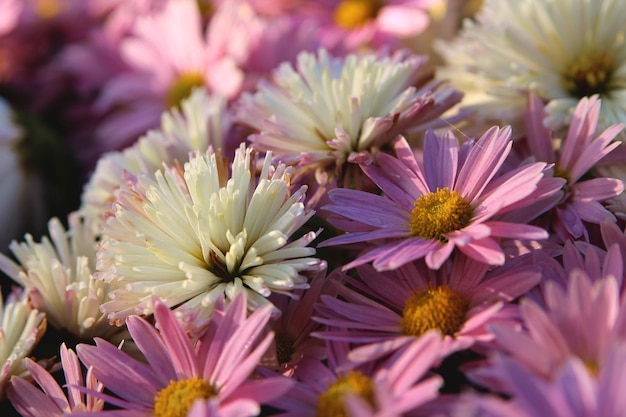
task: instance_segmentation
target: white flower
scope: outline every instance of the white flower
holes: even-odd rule
[[[0,399],[5,398],[5,390],[11,376],[15,375],[24,376],[28,373],[22,360],[29,355],[45,331],[46,327],[45,314],[31,307],[25,292],[16,289],[9,296],[4,306],[1,296],[0,299]]]
[[[112,300],[102,306],[110,319],[121,321],[131,314],[151,314],[155,295],[164,300],[190,328],[199,327],[211,316],[216,299],[224,297],[232,300],[239,291],[247,291],[250,309],[270,303],[266,298],[273,292],[288,294],[294,289],[307,287],[306,278],[301,272],[318,269],[322,261],[311,257],[316,251],[307,246],[318,234],[312,231],[290,243],[290,238],[314,213],[304,211],[305,186],[290,194],[289,169],[282,164],[274,168],[270,163],[270,155],[266,156],[258,183],[254,178],[252,150],[242,145],[235,155],[229,180],[227,165],[214,152],[198,153],[184,166],[184,173],[178,166],[150,175],[140,175],[119,190],[112,214],[103,228],[103,238],[98,249],[97,277],[111,283],[115,288],[111,294]]]
[[[0,254],[0,269],[27,290],[33,306],[46,314],[51,325],[60,330],[64,330],[83,340],[90,340],[96,336],[117,342],[124,336],[120,329],[110,324],[99,308],[108,298],[109,284],[93,279],[96,259],[96,239],[90,227],[81,221],[78,213],[70,213],[69,218],[69,230],[66,231],[60,221],[56,218],[51,219],[48,224],[50,238],[45,235],[38,244],[30,234],[25,235],[25,242],[13,241],[9,247],[21,265],[17,264],[5,256]]]
[[[513,1],[487,0],[474,20],[467,19],[459,37],[451,44],[442,44],[439,49],[448,64],[439,70],[438,77],[447,80],[466,93],[462,106],[477,112],[479,119],[500,119],[500,123],[516,124],[522,118],[528,92],[533,91],[547,102],[545,125],[553,130],[565,128],[574,109],[582,97],[598,94],[603,102],[598,128],[602,129],[626,119],[626,8],[621,0],[519,0]]]
[[[382,56],[372,53],[361,55],[351,54],[344,58],[331,57],[323,48],[316,55],[308,52],[299,53],[295,69],[289,62],[281,64],[273,74],[272,81],[260,80],[256,93],[243,95],[236,113],[236,120],[261,132],[250,136],[251,145],[260,151],[270,151],[283,162],[328,173],[333,178],[344,162],[358,162],[372,151],[385,145],[399,134],[421,127],[439,117],[442,113],[460,100],[460,93],[439,82],[431,82],[415,87],[416,79],[425,62],[426,58],[399,52],[391,56]]]
[[[225,146],[225,137],[232,124],[231,118],[227,111],[227,102],[223,97],[209,94],[203,89],[195,89],[190,96],[181,103],[182,111],[175,107],[161,115],[161,129],[148,131],[137,143],[123,151],[107,153],[99,160],[94,173],[83,191],[81,212],[93,225],[95,232],[99,230],[114,198],[114,191],[125,182],[127,174],[134,175],[144,172],[151,174],[162,167],[162,163],[171,164],[177,160],[182,164],[188,160],[190,152],[198,150],[205,151],[211,146],[218,151]]]

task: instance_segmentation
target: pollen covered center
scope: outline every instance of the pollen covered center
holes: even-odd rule
[[[403,309],[401,325],[403,334],[410,336],[420,336],[431,330],[437,329],[444,335],[453,336],[462,328],[469,310],[469,302],[464,296],[447,286],[439,286],[415,293],[406,301]]]
[[[347,29],[354,29],[366,23],[371,20],[375,19],[382,6],[381,2],[376,0],[342,0],[335,9],[334,14],[334,20],[337,25]]]
[[[339,376],[336,382],[329,385],[326,391],[319,395],[316,412],[316,417],[348,417],[349,415],[346,409],[344,400],[345,394],[350,393],[359,396],[374,408],[376,408],[374,397],[374,387],[370,378],[358,371],[350,370],[344,375]]]
[[[169,385],[158,392],[154,402],[154,417],[185,417],[196,399],[208,399],[215,396],[217,393],[216,389],[205,381],[199,378],[192,378],[176,381],[170,381]]]
[[[450,191],[448,187],[420,196],[414,203],[414,207],[410,216],[410,229],[413,235],[419,237],[426,239],[430,239],[445,240],[445,234],[466,227],[470,222],[473,215],[473,209],[470,204],[454,190]]]
[[[175,79],[166,94],[166,104],[168,108],[178,107],[182,101],[190,95],[194,88],[204,86],[204,77],[199,73],[191,72],[182,74]]]
[[[595,94],[605,94],[608,90],[612,72],[612,65],[610,56],[606,53],[600,53],[596,55],[590,56],[585,55],[581,57],[570,66],[564,76],[564,87],[573,95],[579,98],[591,96]]]

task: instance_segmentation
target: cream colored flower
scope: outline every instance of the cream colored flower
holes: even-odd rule
[[[599,123],[600,130],[626,119],[626,8],[621,0],[521,0],[513,1],[487,0],[476,16],[476,20],[466,20],[460,35],[453,43],[439,46],[448,65],[439,70],[438,76],[449,81],[465,93],[463,106],[474,111],[482,119],[499,119],[499,123],[515,124],[522,118],[528,92],[533,91],[547,103],[545,125],[555,131],[567,126],[574,108],[582,97],[598,94],[603,102]]]
[[[45,314],[31,307],[26,292],[15,290],[8,298],[5,305],[0,296],[0,399],[5,398],[5,390],[11,376],[15,375],[24,376],[28,373],[22,359],[28,356],[40,339],[46,328]]]
[[[27,290],[34,308],[45,313],[50,324],[59,330],[64,330],[80,339],[89,341],[96,336],[118,343],[126,334],[119,327],[112,326],[100,310],[100,305],[108,299],[109,284],[93,279],[96,260],[96,238],[89,225],[83,222],[78,213],[70,213],[69,218],[69,227],[66,231],[59,219],[53,218],[48,222],[49,237],[45,236],[37,243],[29,233],[25,237],[25,242],[12,241],[10,248],[20,264],[0,254],[0,269]]]
[[[111,296],[112,300],[102,306],[110,319],[122,321],[131,314],[152,314],[154,297],[161,298],[178,313],[178,317],[194,326],[200,326],[211,316],[216,299],[223,297],[232,300],[241,290],[248,293],[248,305],[251,309],[270,303],[266,298],[273,292],[288,294],[294,289],[307,287],[307,271],[319,269],[322,261],[311,257],[316,250],[307,246],[318,234],[310,232],[295,240],[290,238],[314,213],[305,211],[304,204],[306,186],[290,193],[289,170],[283,165],[271,166],[270,155],[266,156],[259,179],[255,180],[253,151],[242,145],[236,152],[229,179],[228,167],[221,158],[212,152],[198,153],[182,169],[178,166],[150,175],[141,175],[120,188],[110,217],[103,228],[103,237],[98,250],[97,277],[114,286]]]
[[[150,131],[140,138],[137,143],[123,151],[106,153],[98,162],[94,173],[83,191],[81,212],[93,225],[94,231],[98,232],[114,197],[115,190],[126,181],[127,177],[143,172],[152,174],[166,164],[171,164],[176,160],[183,164],[188,160],[190,151],[205,151],[211,146],[217,151],[225,146],[225,137],[232,123],[226,108],[227,104],[223,97],[208,94],[204,89],[196,89],[188,98],[182,101],[180,110],[176,107],[162,114],[160,129]]]

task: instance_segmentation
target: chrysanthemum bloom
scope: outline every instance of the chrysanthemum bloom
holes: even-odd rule
[[[398,52],[391,56],[379,56],[373,53],[362,55],[351,54],[344,58],[333,58],[322,48],[317,55],[306,52],[299,53],[295,69],[290,63],[284,63],[274,72],[272,81],[260,80],[255,94],[242,95],[235,119],[261,132],[249,137],[253,147],[261,151],[269,151],[286,164],[298,164],[300,174],[314,172],[318,183],[328,185],[335,177],[341,183],[356,186],[345,163],[371,160],[371,153],[387,144],[399,134],[437,119],[444,112],[460,100],[459,92],[439,82],[430,82],[415,88],[416,77],[426,58]]]
[[[104,405],[104,401],[89,394],[83,394],[79,389],[84,387],[92,391],[101,392],[103,387],[93,375],[93,368],[88,369],[84,379],[81,366],[76,354],[63,343],[60,349],[61,362],[65,378],[65,382],[68,394],[64,393],[58,383],[45,368],[28,358],[25,359],[25,365],[34,381],[38,384],[41,389],[37,389],[32,383],[20,377],[13,376],[7,392],[10,400],[17,411],[24,417],[59,417],[82,411],[101,411]]]
[[[94,233],[99,233],[107,213],[115,199],[115,191],[125,182],[128,175],[136,175],[140,173],[152,174],[163,167],[163,163],[170,165],[177,161],[181,164],[188,161],[190,153],[194,151],[205,151],[211,147],[217,151],[221,150],[225,151],[226,139],[231,127],[231,116],[226,107],[226,100],[218,95],[211,95],[199,88],[194,90],[190,96],[182,101],[180,108],[173,108],[162,114],[160,128],[149,131],[130,147],[120,152],[109,152],[99,159],[95,171],[83,191],[80,213],[89,220],[94,229]]]
[[[320,246],[324,246],[362,242],[380,242],[376,247],[344,266],[344,270],[371,261],[377,270],[391,270],[416,259],[425,258],[428,268],[438,269],[456,248],[473,259],[493,265],[503,265],[505,257],[499,243],[499,238],[544,239],[549,236],[545,230],[531,225],[494,220],[500,211],[526,198],[536,189],[546,167],[544,162],[528,164],[496,176],[511,148],[510,129],[493,127],[476,141],[467,141],[460,150],[457,141],[449,131],[441,137],[430,131],[425,136],[423,165],[419,165],[409,144],[402,137],[394,142],[396,157],[386,154],[378,155],[376,164],[361,167],[367,176],[381,188],[383,195],[348,189],[334,189],[329,192],[330,204],[322,208],[340,216],[328,219],[349,233],[322,242]]]
[[[315,271],[324,265],[319,259],[310,257],[316,250],[307,246],[318,234],[312,231],[293,241],[291,237],[314,213],[304,209],[305,186],[290,194],[289,169],[283,165],[271,166],[271,154],[265,157],[259,179],[255,180],[253,150],[242,145],[236,153],[232,166],[232,176],[228,179],[228,167],[221,158],[212,153],[195,155],[182,169],[178,166],[152,175],[142,175],[120,188],[109,219],[103,228],[103,237],[98,250],[97,277],[114,285],[110,301],[101,306],[111,320],[122,320],[130,314],[151,314],[154,295],[161,298],[183,318],[199,325],[210,316],[216,300],[224,297],[231,299],[239,292],[247,292],[250,309],[270,303],[266,298],[273,292],[288,294],[293,290],[307,287],[306,273]]]
[[[122,149],[135,141],[141,134],[157,125],[162,112],[180,104],[181,100],[188,96],[194,87],[205,87],[211,92],[231,98],[238,94],[244,76],[230,57],[222,56],[207,43],[200,13],[196,1],[192,0],[167,1],[162,10],[137,19],[132,30],[133,35],[121,41],[120,46],[122,56],[129,69],[109,81],[98,99],[97,106],[103,113],[110,111],[97,133],[103,147],[110,150]]]
[[[605,366],[608,350],[617,344],[626,342],[626,310],[624,302],[621,298],[615,277],[609,276],[593,281],[580,268],[570,272],[567,289],[554,282],[547,282],[544,292],[545,308],[528,299],[522,300],[520,307],[524,329],[497,324],[490,327],[498,344],[505,353],[527,369],[547,380],[552,379],[561,369],[568,358],[575,357],[582,361],[593,373]],[[498,381],[500,390],[506,391],[510,388],[507,382],[501,378],[498,366],[487,366],[487,370],[478,368],[471,373],[472,378],[480,382],[486,374],[490,381]],[[585,323],[593,323],[593,325],[580,325]]]
[[[536,285],[540,279],[540,270],[521,257],[489,272],[489,266],[459,254],[452,262],[448,262],[438,271],[429,270],[422,262],[410,263],[391,272],[378,272],[369,266],[362,266],[357,269],[359,280],[345,276],[348,286],[341,286],[338,290],[339,298],[323,295],[317,307],[318,315],[315,320],[334,328],[313,333],[318,337],[349,342],[355,347],[348,355],[348,360],[358,363],[373,361],[386,356],[411,343],[429,331],[436,330],[442,334],[443,340],[440,350],[442,358],[456,351],[472,347],[476,343],[490,342],[494,336],[485,326],[496,321],[510,321],[516,308],[509,303]]]
[[[271,321],[268,326],[275,334],[274,342],[270,347],[263,361],[263,365],[276,370],[285,375],[290,376],[303,358],[308,357],[324,360],[328,354],[325,341],[311,336],[312,332],[320,328],[320,324],[312,319],[315,303],[319,300],[320,294],[335,295],[336,291],[334,286],[330,284],[332,277],[327,277],[325,268],[314,276],[310,283],[310,287],[305,290],[297,290],[293,293],[295,297],[291,298],[285,297],[279,294],[270,296],[270,300],[281,312],[280,317]]]
[[[574,357],[567,358],[564,365],[550,380],[546,380],[525,369],[522,364],[509,358],[501,358],[500,367],[512,389],[512,399],[508,401],[493,397],[475,398],[472,404],[478,406],[480,412],[474,415],[484,417],[530,417],[543,416],[566,417],[577,416],[600,417],[621,417],[626,409],[626,400],[621,389],[626,381],[626,345],[622,343],[611,347],[608,353],[604,367],[596,373],[589,370],[582,361]]]
[[[538,1],[530,0],[512,1],[486,0],[474,20],[467,20],[459,38],[450,45],[443,45],[440,49],[448,64],[440,70],[440,75],[465,92],[465,86],[470,89],[462,106],[475,110],[480,117],[513,124],[522,119],[527,96],[530,91],[535,92],[547,105],[546,125],[554,131],[567,125],[572,112],[582,97],[598,94],[603,102],[599,122],[603,129],[626,119],[626,41],[625,11],[620,0],[593,1],[585,0],[559,1]],[[463,80],[463,85],[457,83],[457,79]],[[471,89],[476,89],[477,94],[472,94]]]
[[[142,318],[135,316],[128,318],[128,327],[133,339],[145,357],[147,363],[141,362],[127,355],[108,342],[96,338],[96,346],[81,344],[77,346],[78,356],[112,395],[106,394],[99,395],[105,401],[124,410],[123,415],[155,417],[185,417],[194,402],[199,399],[216,401],[222,407],[239,407],[240,416],[253,416],[260,412],[259,405],[283,394],[290,386],[288,378],[280,377],[250,380],[250,376],[273,338],[272,334],[259,339],[270,317],[270,307],[266,306],[258,309],[247,317],[245,294],[239,294],[226,309],[213,316],[206,331],[193,344],[166,304],[156,300],[154,310],[157,330]],[[101,415],[119,415],[114,412],[105,412]]]
[[[45,314],[49,323],[58,330],[65,331],[82,340],[90,340],[96,336],[119,342],[124,335],[120,328],[110,325],[108,319],[100,310],[100,305],[108,300],[109,284],[94,279],[96,259],[96,239],[89,225],[83,222],[78,213],[71,213],[68,219],[69,229],[65,230],[60,221],[55,217],[49,221],[49,237],[45,236],[37,243],[29,233],[25,237],[25,242],[12,241],[10,248],[20,264],[17,264],[0,253],[0,269],[27,290],[32,306]]]
[[[354,52],[362,48],[378,48],[384,46],[396,48],[401,45],[402,41],[417,36],[427,28],[430,22],[429,10],[441,2],[440,0],[322,0],[315,2],[305,2],[296,10],[296,14],[300,14],[305,18],[314,19],[320,26],[320,32],[319,36],[323,45],[331,50]]]
[[[602,201],[619,195],[625,189],[620,179],[600,177],[581,181],[582,176],[592,169],[594,165],[618,146],[619,142],[612,142],[623,128],[623,124],[613,125],[596,136],[597,123],[601,104],[597,95],[590,98],[583,98],[575,108],[567,135],[555,151],[552,132],[543,126],[544,109],[539,98],[533,93],[529,99],[525,117],[527,134],[526,140],[530,153],[537,160],[555,164],[553,168],[553,175],[567,179],[562,200],[554,209],[554,217],[551,222],[553,229],[562,240],[570,238],[588,238],[588,233],[583,221],[598,224],[607,219],[616,220],[615,216],[601,205]]]
[[[8,297],[5,304],[0,300],[0,399],[4,398],[7,384],[13,375],[22,376],[29,374],[22,360],[29,355],[42,336],[46,329],[46,323],[45,314],[31,307],[26,292],[15,289]]]
[[[277,416],[286,417],[344,416],[402,416],[437,396],[437,392],[443,381],[439,376],[428,376],[428,372],[434,365],[438,358],[441,347],[441,338],[435,331],[426,334],[415,343],[400,350],[386,362],[375,369],[364,369],[356,368],[343,371],[334,371],[331,361],[330,368],[312,358],[304,358],[297,370],[298,382],[284,397],[274,401],[272,405],[285,411]]]

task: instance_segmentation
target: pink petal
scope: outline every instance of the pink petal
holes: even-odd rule
[[[376,23],[379,30],[398,37],[410,37],[419,34],[429,25],[430,21],[429,15],[423,10],[408,7],[388,5],[382,8],[376,19]]]
[[[448,130],[444,135],[439,137],[433,132],[429,130],[426,134],[424,141],[424,172],[429,189],[433,191],[442,188],[449,187],[451,191],[454,189],[457,172],[458,156],[458,147],[457,140]]]
[[[196,363],[196,356],[188,336],[187,335],[172,312],[167,305],[159,300],[156,300],[154,307],[154,316],[160,332],[161,337],[170,354],[170,358],[179,379],[184,379],[200,375],[198,367]]]
[[[549,233],[544,229],[540,227],[526,224],[522,224],[494,221],[489,221],[485,223],[491,230],[491,235],[497,237],[519,239],[540,240],[549,238]]]
[[[464,246],[458,246],[459,250],[468,256],[478,261],[490,264],[491,265],[500,265],[504,264],[505,259],[503,251],[497,242],[489,237],[481,240],[475,240]]]

